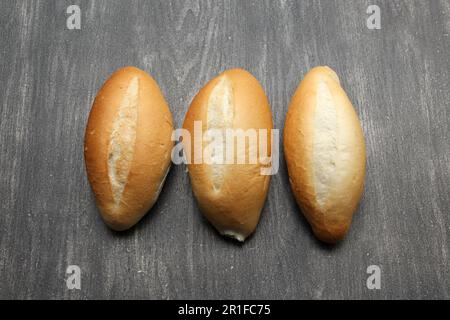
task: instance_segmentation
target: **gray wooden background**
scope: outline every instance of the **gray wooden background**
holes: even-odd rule
[[[414,1],[88,1],[14,1],[0,0],[0,298],[143,298],[158,299],[191,298],[357,299],[450,298],[450,96],[449,92],[450,4],[448,0]],[[336,70],[361,119],[367,142],[367,177],[364,195],[348,237],[338,246],[328,247],[315,240],[309,227],[297,208],[290,190],[284,157],[280,159],[280,172],[272,179],[269,195],[256,233],[243,246],[220,237],[201,215],[194,199],[185,167],[173,165],[158,203],[135,228],[123,233],[112,232],[100,220],[85,173],[83,155],[83,136],[89,110],[98,89],[114,70],[125,65],[134,65],[152,74],[159,83],[171,107],[176,126],[180,127],[191,99],[208,80],[227,68],[242,67],[253,73],[261,82],[271,102],[275,126],[282,130],[289,100],[297,85],[310,67],[327,64]],[[81,30],[67,30],[66,25],[66,7],[78,3],[82,13]],[[67,265],[78,265],[81,269],[81,290],[68,290],[65,283]],[[381,273],[381,290],[368,290],[366,285],[368,265],[380,265]],[[372,3],[381,8],[381,30],[368,30],[366,9]]]

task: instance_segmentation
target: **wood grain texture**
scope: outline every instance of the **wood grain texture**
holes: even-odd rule
[[[1,1],[0,20],[0,224],[0,298],[138,298],[161,299],[186,298],[228,298],[323,299],[450,298],[450,77],[450,4],[447,0],[415,1],[133,1]],[[314,65],[328,65],[336,70],[361,119],[367,142],[367,177],[364,195],[348,236],[340,245],[330,248],[316,241],[306,221],[300,214],[290,190],[284,157],[280,159],[280,172],[273,177],[268,198],[256,233],[243,246],[221,238],[199,213],[184,166],[173,166],[157,204],[135,228],[124,233],[111,232],[101,221],[86,177],[83,159],[83,136],[89,110],[98,89],[114,70],[124,65],[134,65],[152,74],[162,89],[173,113],[176,127],[180,127],[189,104],[196,92],[209,80],[225,69],[239,67],[247,69],[260,80],[271,102],[275,127],[282,130],[289,100],[302,76]],[[80,5],[82,12],[82,30],[74,31],[66,29],[66,9],[71,3]],[[68,290],[65,282],[67,265],[79,265],[82,272],[82,290]],[[374,263],[382,269],[382,290],[368,290],[366,268]],[[368,30],[366,9],[370,3],[381,7],[382,30]]]

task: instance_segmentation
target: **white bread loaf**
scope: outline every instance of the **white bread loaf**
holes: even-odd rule
[[[94,192],[101,215],[108,226],[115,230],[125,230],[137,223],[148,211],[156,201],[169,168],[171,159],[170,155],[173,144],[171,137],[173,126],[171,113],[159,87],[153,78],[142,70],[132,67],[125,67],[117,71],[106,81],[95,99],[90,113],[85,135],[85,161],[88,178]]]
[[[357,115],[345,92],[340,85],[339,79],[335,72],[327,67],[316,67],[308,72],[293,95],[287,115],[284,131],[284,152],[287,163],[291,186],[299,207],[311,225],[316,236],[321,240],[328,243],[334,243],[344,238],[350,226],[353,214],[356,209],[363,190],[365,175],[365,146],[363,132]]]
[[[247,160],[244,164],[235,162],[218,164],[214,162],[209,163],[204,159],[203,163],[194,163],[194,148],[189,147],[187,157],[191,163],[188,167],[192,187],[202,213],[222,235],[228,236],[239,241],[244,241],[256,228],[266,197],[271,176],[261,174],[261,169],[264,165],[259,161],[252,163]],[[245,131],[249,129],[267,129],[267,147],[266,154],[270,157],[270,131],[273,126],[269,103],[263,89],[256,78],[246,71],[241,69],[233,69],[224,72],[205,85],[194,98],[185,117],[183,128],[188,130],[192,138],[194,137],[194,121],[201,121],[203,131],[212,130],[241,129]],[[235,155],[243,155],[249,157],[258,147],[253,147],[250,152],[248,142],[242,150],[235,149]],[[203,139],[201,143],[202,153],[207,148],[207,144]],[[184,148],[188,144],[183,140]],[[218,156],[214,154],[211,159]],[[224,145],[224,157],[226,147]]]

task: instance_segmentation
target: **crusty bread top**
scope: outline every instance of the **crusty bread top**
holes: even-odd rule
[[[267,194],[270,177],[266,175],[261,175],[262,163],[252,164],[244,164],[189,164],[189,172],[192,186],[201,210],[220,233],[242,241],[255,230]],[[202,121],[202,128],[204,132],[209,129],[268,129],[268,156],[270,156],[270,130],[273,126],[270,108],[267,98],[259,82],[247,71],[240,69],[233,69],[224,72],[206,84],[194,98],[186,115],[183,127],[191,132],[192,138],[194,134],[194,121]],[[189,160],[194,160],[194,148],[189,146],[190,152]],[[249,153],[248,143],[243,151],[248,157]]]
[[[157,84],[151,76],[139,69],[132,67],[125,67],[115,72],[105,83],[98,93],[91,110],[85,134],[85,158],[88,177],[96,197],[97,203],[105,221],[111,228],[118,230],[124,230],[135,224],[150,208],[156,200],[162,183],[170,164],[170,154],[173,144],[171,137],[173,126],[172,117],[166,102]]]
[[[309,71],[300,84],[291,101],[286,119],[284,134],[284,146],[291,184],[298,203],[312,226],[317,236],[324,241],[333,243],[344,237],[350,225],[352,216],[362,192],[365,174],[365,147],[363,134],[358,117],[344,90],[340,86],[339,79],[335,72],[327,67],[317,67]]]

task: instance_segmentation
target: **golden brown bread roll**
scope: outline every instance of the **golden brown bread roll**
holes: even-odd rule
[[[311,225],[316,236],[321,240],[328,243],[334,243],[344,238],[350,226],[353,214],[357,206],[362,193],[365,176],[365,146],[363,132],[357,115],[345,92],[340,85],[339,79],[335,72],[327,67],[316,67],[309,71],[299,85],[292,98],[287,115],[284,131],[284,150],[292,189],[299,207]]]
[[[106,81],[95,99],[90,113],[85,135],[85,161],[88,178],[94,192],[101,215],[108,226],[115,230],[125,230],[137,223],[153,205],[157,199],[170,165],[171,158],[170,154],[173,144],[171,137],[173,126],[172,117],[167,104],[160,89],[154,79],[142,70],[132,67],[125,67],[117,71]]]
[[[267,193],[270,180],[270,175],[262,175],[261,170],[264,165],[259,160],[255,163],[250,163],[250,155],[257,151],[258,155],[265,154],[255,145],[249,148],[250,138],[242,149],[236,146],[234,163],[226,163],[214,160],[218,153],[214,153],[209,160],[205,158],[201,163],[194,163],[194,148],[183,139],[183,144],[189,160],[188,168],[192,187],[200,208],[205,216],[222,235],[228,236],[243,242],[256,228]],[[245,70],[239,69],[233,69],[224,72],[204,86],[192,101],[184,121],[183,128],[189,131],[192,138],[194,138],[195,121],[201,121],[201,128],[204,132],[211,130],[241,129],[245,131],[249,129],[267,129],[267,142],[266,155],[271,156],[270,131],[273,127],[270,107],[266,96],[258,80]],[[201,154],[205,153],[211,142],[204,139],[200,142]],[[237,156],[247,156],[248,161],[243,164],[237,161]],[[222,160],[226,159],[225,154],[229,149],[223,146]]]

